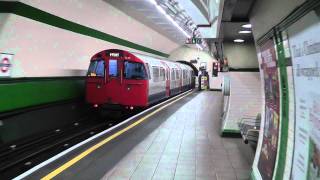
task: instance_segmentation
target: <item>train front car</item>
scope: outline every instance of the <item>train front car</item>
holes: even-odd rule
[[[105,109],[117,109],[121,108],[132,109],[139,107],[146,107],[148,104],[148,76],[145,65],[139,58],[129,52],[115,49],[111,49],[100,52],[93,56],[91,60],[86,80],[86,101],[96,107],[101,107]]]

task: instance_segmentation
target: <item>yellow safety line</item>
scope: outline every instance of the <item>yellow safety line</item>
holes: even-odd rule
[[[59,174],[74,164],[79,161],[83,158],[102,146],[112,140],[129,130],[134,127],[141,123],[158,112],[171,105],[172,104],[185,97],[192,93],[193,92],[189,92],[189,93],[165,105],[161,107],[147,115],[143,117],[137,121],[125,128],[119,131],[105,139],[96,144],[83,152],[72,159],[53,171],[42,178],[40,179],[43,180],[47,180],[51,179]]]

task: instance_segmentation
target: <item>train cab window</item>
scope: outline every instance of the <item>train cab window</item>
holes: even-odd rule
[[[104,77],[105,64],[104,60],[94,60],[96,61],[91,61],[90,66],[89,64],[88,74],[86,75],[91,76],[95,76]]]
[[[109,62],[109,76],[113,77],[117,77],[118,75],[118,62],[119,61],[115,60],[110,59]]]
[[[147,75],[145,69],[144,64],[135,62],[125,61],[124,64],[124,69],[125,67],[124,73],[124,77],[127,79],[147,79],[148,76]]]
[[[158,82],[160,78],[160,75],[159,68],[154,66],[152,68],[153,74],[154,82]]]

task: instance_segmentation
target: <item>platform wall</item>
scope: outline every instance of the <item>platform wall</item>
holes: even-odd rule
[[[244,68],[258,68],[258,60],[256,54],[256,50],[254,44],[255,43],[245,43],[241,44],[237,43],[225,42],[224,44],[223,42],[224,50],[224,55],[228,60],[229,67],[233,69],[240,69],[240,70]]]
[[[197,63],[193,65],[199,69],[201,63],[206,63],[207,67],[207,70],[210,76],[212,75],[212,71],[213,63],[214,62],[218,61],[208,53],[209,52],[199,50],[194,48],[190,48],[186,46],[181,46],[183,47],[180,47],[171,52],[169,58],[173,60],[184,60],[189,62],[192,60],[197,60]]]
[[[81,0],[77,1],[69,0],[58,0],[54,1],[48,0],[39,1],[29,0],[23,0],[19,1],[0,1],[0,53],[8,53],[13,54],[13,58],[11,70],[11,81],[14,77],[15,81],[10,82],[6,79],[0,82],[0,95],[6,103],[13,100],[13,102],[0,107],[0,112],[6,111],[10,111],[21,108],[76,98],[83,96],[84,78],[74,81],[74,78],[79,78],[84,76],[88,67],[90,58],[95,53],[108,48],[116,48],[139,52],[163,57],[167,57],[172,50],[176,49],[179,45],[110,5],[105,1],[101,0],[93,1]],[[50,77],[46,81],[40,80],[43,77]],[[41,95],[35,98],[35,94]]]
[[[261,1],[255,5],[251,19],[255,31],[262,30],[254,33],[256,37],[257,55],[259,59],[262,84],[262,92],[264,96],[262,111],[262,121],[257,149],[251,178],[254,179],[273,179],[277,180],[288,179],[298,180],[319,179],[319,160],[320,139],[319,123],[320,117],[319,112],[320,97],[319,90],[320,86],[319,75],[319,59],[320,51],[319,44],[320,40],[318,35],[320,32],[320,1],[316,0],[309,0],[301,4],[304,1],[293,1],[285,3],[287,1]],[[272,17],[270,22],[274,22],[267,32],[262,35],[263,27],[259,24],[270,19],[265,17]],[[262,9],[265,13],[261,13]]]
[[[15,9],[13,13],[1,13],[0,40],[0,52],[10,53],[14,54],[14,59],[12,69],[12,77],[35,77],[58,76],[74,76],[83,75],[88,67],[90,57],[95,53],[108,48],[118,48],[133,51],[137,51],[148,54],[166,56],[179,45],[153,30],[133,19],[104,1],[88,1],[84,0],[75,2],[73,1],[53,1],[47,0],[41,1],[23,0],[19,2],[12,2]]]
[[[229,72],[225,73],[219,73],[217,80],[218,79],[228,79],[229,84],[224,84],[230,86],[230,94],[228,98],[227,96],[228,101],[224,101],[226,107],[228,107],[222,119],[221,134],[225,136],[232,135],[240,135],[238,124],[242,118],[250,116],[251,118],[257,116],[257,114],[261,112],[261,93],[260,89],[261,83],[259,75],[259,66],[255,48],[254,44],[249,42],[241,43],[227,42],[223,42],[224,52],[224,57],[228,59]]]
[[[253,26],[253,34],[255,39],[257,40],[265,34],[273,27],[279,23],[279,22],[285,18],[295,9],[307,0],[260,0],[256,2],[254,7],[250,15],[250,22]]]

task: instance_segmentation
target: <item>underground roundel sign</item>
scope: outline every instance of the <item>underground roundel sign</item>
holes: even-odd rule
[[[10,76],[11,67],[12,59],[12,55],[10,54],[0,54],[0,77],[5,77]]]

